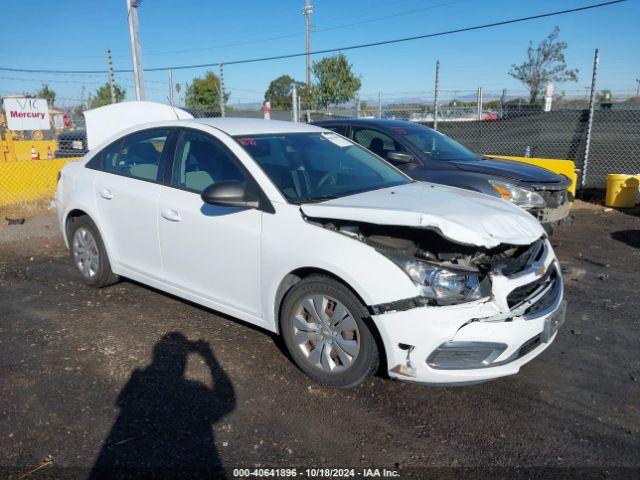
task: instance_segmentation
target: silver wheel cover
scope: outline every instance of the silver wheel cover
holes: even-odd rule
[[[352,315],[341,302],[327,295],[317,294],[303,299],[294,310],[292,325],[295,343],[302,353],[309,365],[328,373],[335,373],[343,371],[349,368],[357,358],[360,347],[360,336],[357,324]]]
[[[89,280],[93,279],[97,274],[99,266],[99,253],[97,243],[91,232],[86,227],[80,227],[74,233],[72,241],[72,248],[73,256],[76,266],[83,277]]]

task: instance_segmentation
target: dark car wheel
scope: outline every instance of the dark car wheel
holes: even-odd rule
[[[281,311],[280,322],[281,333],[288,350],[296,364],[306,373],[315,380],[326,385],[345,388],[357,385],[369,376],[377,369],[379,362],[379,352],[368,321],[368,313],[358,298],[346,287],[331,277],[323,275],[312,275],[305,278],[291,288],[285,297]]]

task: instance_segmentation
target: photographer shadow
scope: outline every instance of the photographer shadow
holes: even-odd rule
[[[235,395],[231,381],[218,363],[208,343],[203,341],[191,342],[181,333],[173,332],[164,336],[154,347],[152,363],[142,370],[136,369],[118,396],[117,402],[120,412],[89,475],[90,479],[115,478],[191,478],[196,477],[217,478],[224,477],[223,466],[215,445],[212,426],[235,408]],[[184,378],[189,354],[197,354],[205,361],[212,379],[212,388],[200,382]]]

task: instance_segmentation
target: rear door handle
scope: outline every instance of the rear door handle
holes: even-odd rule
[[[101,197],[105,199],[110,200],[114,198],[114,196],[112,193],[109,189],[101,189],[99,193]]]
[[[161,216],[167,220],[171,221],[172,222],[178,222],[182,219],[181,218],[178,212],[172,209],[166,209],[161,211]]]

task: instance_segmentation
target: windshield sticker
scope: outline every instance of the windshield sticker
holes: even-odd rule
[[[352,146],[352,143],[346,139],[335,133],[322,133],[322,137],[330,141],[334,144],[342,148],[348,147]]]
[[[238,138],[237,140],[240,145],[245,146],[256,146],[257,144],[255,138],[245,137],[243,138]]]

